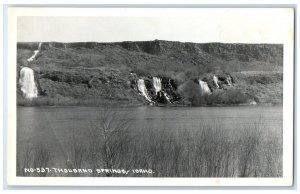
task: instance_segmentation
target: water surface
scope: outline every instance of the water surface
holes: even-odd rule
[[[215,124],[224,130],[239,130],[243,127],[250,126],[259,121],[263,121],[265,126],[277,133],[282,133],[282,106],[249,106],[227,107],[157,107],[143,106],[145,107],[117,108],[112,109],[121,115],[123,119],[130,121],[132,131],[152,129],[153,130],[199,130],[201,125],[211,124]],[[52,165],[57,165],[60,161],[68,159],[65,146],[70,135],[70,131],[75,130],[80,131],[82,134],[87,133],[88,128],[98,119],[97,115],[101,107],[18,107],[17,112],[17,149],[20,151],[25,148],[28,143],[41,142],[51,149],[52,161]]]

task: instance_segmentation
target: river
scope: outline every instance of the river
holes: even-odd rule
[[[224,107],[157,107],[144,106],[140,107],[112,108],[113,111],[119,115],[119,119],[129,121],[132,132],[146,130],[150,128],[155,131],[158,130],[167,130],[171,132],[179,130],[198,131],[201,125],[217,125],[224,130],[239,130],[243,127],[250,127],[256,122],[263,122],[266,127],[275,133],[282,133],[282,106],[246,106]],[[98,107],[17,107],[17,150],[21,154],[28,144],[36,142],[42,142],[51,151],[51,165],[60,165],[61,161],[67,160],[67,155],[66,145],[69,140],[70,131],[74,130],[84,135],[87,131],[98,119],[98,114],[104,108]]]

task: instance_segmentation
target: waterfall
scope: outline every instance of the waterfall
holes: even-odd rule
[[[40,42],[38,46],[38,50],[41,51],[41,49],[42,43]]]
[[[156,77],[153,77],[153,85],[155,90],[156,96],[158,92],[161,91],[162,86],[161,85],[161,79]]]
[[[228,85],[231,86],[232,86],[232,80],[230,76],[228,75],[226,79]]]
[[[20,84],[22,92],[26,99],[27,98],[32,99],[32,98],[36,98],[38,93],[36,85],[34,79],[34,72],[31,68],[25,67],[23,67],[20,72],[19,84]]]
[[[145,83],[143,79],[139,79],[138,82],[138,89],[146,99],[147,101],[152,102],[152,101],[149,95],[148,94],[147,89],[145,85]]]
[[[209,88],[207,83],[199,79],[199,83],[201,90],[201,92],[204,92],[206,94],[210,94],[211,93],[210,88]]]
[[[34,54],[29,58],[27,60],[28,62],[32,62],[36,57],[39,52],[40,52],[42,43],[40,42],[38,46],[38,50],[34,50]]]
[[[218,81],[219,83],[218,76],[217,78],[214,74],[213,78],[214,84],[215,84],[218,89],[219,87]]]
[[[170,97],[168,96],[166,92],[163,92],[165,98],[168,102],[168,103],[172,104],[170,100]]]
[[[35,58],[36,56],[39,52],[39,50],[35,50],[33,55],[29,58],[27,60],[28,62],[32,62]]]

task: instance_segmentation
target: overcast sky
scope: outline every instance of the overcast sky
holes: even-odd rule
[[[71,17],[61,16],[25,16],[19,16],[17,22],[17,41],[22,42],[42,41],[73,42],[95,41],[100,42],[131,41],[152,40],[156,39],[165,40],[170,40],[186,42],[229,42],[252,43],[283,43],[282,37],[288,35],[289,31],[286,27],[294,22],[291,19],[291,14],[287,14],[288,12],[282,10],[250,9],[216,9],[212,10],[204,9],[200,9],[192,14],[186,8],[184,14],[174,14],[174,12],[167,14],[150,14],[142,16],[131,14],[115,15],[111,14],[100,16],[75,16]]]

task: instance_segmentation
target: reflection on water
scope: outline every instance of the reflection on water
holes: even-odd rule
[[[253,106],[249,107],[197,107],[193,108],[183,107],[144,107],[124,108],[114,108],[119,112],[126,115],[126,118],[130,119],[134,124],[133,127],[142,129],[149,127],[155,127],[160,128],[165,127],[170,130],[175,127],[181,126],[187,129],[192,130],[197,129],[198,124],[220,122],[224,128],[231,127],[238,129],[240,123],[241,124],[246,125],[253,124],[253,122],[261,117],[267,126],[277,127],[281,127],[282,123],[282,106],[257,107]],[[96,112],[102,108],[94,107],[18,107],[18,132],[30,133],[37,132],[45,128],[54,127],[63,130],[67,128],[75,126],[85,128],[86,124],[96,119]]]

